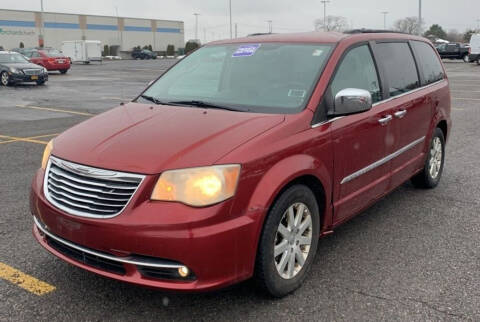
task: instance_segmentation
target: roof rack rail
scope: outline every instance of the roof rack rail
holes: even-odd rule
[[[393,33],[402,34],[406,34],[408,33],[397,31],[392,30],[374,29],[367,29],[364,28],[360,29],[356,29],[344,31],[345,34],[356,34],[375,33]]]
[[[275,33],[255,33],[251,34],[248,34],[247,38],[248,37],[262,36],[267,35],[272,35]]]

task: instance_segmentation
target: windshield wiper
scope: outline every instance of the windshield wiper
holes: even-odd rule
[[[165,104],[165,103],[158,99],[152,96],[146,95],[142,94],[144,95],[139,96],[142,98],[149,101],[154,103],[158,105]]]
[[[248,112],[251,110],[247,109],[242,109],[242,108],[223,105],[220,105],[213,103],[202,101],[196,100],[192,100],[190,101],[186,100],[184,101],[178,101],[168,102],[168,104],[183,105],[184,105],[207,108],[218,109],[228,110],[231,111]]]

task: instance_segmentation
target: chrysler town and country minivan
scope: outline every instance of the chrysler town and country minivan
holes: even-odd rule
[[[316,255],[319,238],[326,235],[408,180],[420,188],[434,188],[439,183],[444,166],[445,146],[451,127],[449,82],[437,52],[428,40],[410,35],[360,30],[347,33],[313,33],[266,35],[210,43],[181,60],[131,102],[94,117],[66,131],[47,145],[40,168],[33,181],[31,199],[35,237],[44,248],[69,263],[100,275],[135,284],[173,291],[204,291],[217,289],[254,277],[262,289],[276,297],[284,296],[299,287],[306,277]]]

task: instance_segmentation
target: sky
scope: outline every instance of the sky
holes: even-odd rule
[[[44,11],[85,14],[107,15],[116,16],[117,9],[119,16],[157,19],[178,20],[185,22],[185,36],[186,40],[195,38],[195,20],[194,13],[199,13],[198,22],[198,38],[205,42],[229,37],[229,0],[94,0],[44,0]],[[268,20],[272,20],[274,33],[313,31],[315,19],[323,18],[323,5],[320,0],[232,0],[232,8],[233,24],[238,23],[238,37],[251,33],[268,31]],[[388,11],[387,20],[387,27],[391,27],[396,20],[409,16],[418,16],[418,0],[332,0],[327,5],[327,15],[344,16],[352,28],[383,28],[383,11]],[[423,16],[426,26],[436,23],[440,24],[446,31],[453,29],[462,32],[470,28],[477,28],[480,17],[480,0],[423,0]],[[40,0],[0,0],[0,9],[40,10]]]

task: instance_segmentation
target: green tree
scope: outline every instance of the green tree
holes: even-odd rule
[[[447,38],[447,34],[441,26],[437,24],[433,24],[430,28],[430,29],[425,32],[424,36],[427,37],[433,37],[439,39],[445,39]]]
[[[468,32],[467,30],[463,36],[463,40],[467,43],[469,43],[473,34],[477,33],[476,32],[475,30],[468,30]]]
[[[108,45],[104,45],[103,56],[109,56],[110,54],[109,46]]]
[[[171,44],[167,46],[167,56],[174,56],[175,54],[175,49],[174,45]]]
[[[200,47],[199,46],[198,42],[194,41],[189,41],[186,43],[185,50],[185,54],[188,54],[193,51]]]
[[[148,50],[153,51],[153,48],[151,44],[149,45],[148,46]]]
[[[21,42],[20,41],[19,48],[24,48],[24,44],[25,43]]]

